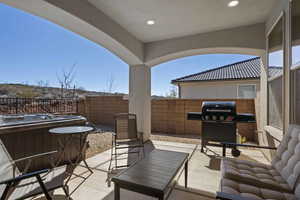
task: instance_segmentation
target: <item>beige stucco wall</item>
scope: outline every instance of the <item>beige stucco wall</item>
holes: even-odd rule
[[[191,99],[211,99],[218,98],[216,99],[233,98],[238,98],[238,85],[252,84],[256,85],[256,89],[258,93],[260,90],[260,84],[259,80],[244,80],[242,81],[220,81],[196,82],[184,83],[180,83],[180,98]]]

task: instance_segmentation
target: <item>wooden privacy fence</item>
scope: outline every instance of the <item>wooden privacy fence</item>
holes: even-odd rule
[[[201,134],[201,122],[187,120],[187,113],[201,111],[201,106],[203,101],[216,101],[216,99],[156,99],[152,101],[151,115],[152,121],[152,132],[157,132],[175,134]],[[117,113],[128,112],[128,100],[124,100],[122,96],[95,96],[93,97],[86,97],[84,104],[84,109],[81,113],[85,115],[90,121],[97,124],[112,125],[114,124],[114,120],[113,116]],[[236,101],[237,105],[237,112],[255,113],[255,104],[253,99],[217,99],[217,101]],[[247,124],[239,123],[238,126],[239,133],[247,138],[247,140],[253,141],[257,141],[256,124]]]
[[[83,115],[88,118],[88,120],[96,124],[110,125],[114,125],[114,115],[118,113],[127,112],[128,112],[128,100],[123,100],[123,96],[88,96],[83,103],[84,103],[84,107],[82,104],[79,106],[81,108],[85,107],[84,112],[82,108],[81,113],[85,113]]]
[[[163,100],[152,100],[152,111],[151,115],[152,123],[152,132],[158,132],[180,134],[201,134],[201,128],[202,122],[198,121],[187,120],[187,112],[201,112],[202,101],[235,101],[237,105],[237,112],[246,113],[255,113],[255,108],[253,99],[217,99],[165,99],[167,100],[161,99]],[[247,138],[247,140],[256,141],[256,124],[242,123],[238,123],[238,127],[239,133]]]

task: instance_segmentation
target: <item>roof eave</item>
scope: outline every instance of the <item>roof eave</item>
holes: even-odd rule
[[[173,80],[170,82],[173,84],[187,83],[194,82],[209,82],[224,81],[229,81],[244,80],[258,80],[261,78],[259,77],[255,77],[251,78],[251,77],[249,78],[243,78],[227,79],[222,79],[206,80],[191,80],[187,81]]]

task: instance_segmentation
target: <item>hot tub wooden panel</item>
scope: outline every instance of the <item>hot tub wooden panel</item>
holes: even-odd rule
[[[65,120],[48,123],[36,123],[31,125],[26,125],[24,126],[20,125],[13,127],[4,127],[0,128],[0,138],[4,146],[12,159],[14,160],[29,156],[52,151],[59,150],[59,137],[63,139],[68,139],[68,136],[62,136],[52,135],[49,133],[49,129],[58,127],[67,126],[81,125],[85,125],[86,121],[85,118],[77,118],[79,119]],[[72,140],[72,143],[66,148],[66,152],[60,164],[68,163],[67,162],[69,159],[76,160],[78,150],[75,148],[79,148],[79,140]],[[49,163],[49,158],[46,157],[41,159],[36,159],[32,164],[31,171],[43,168],[49,168],[53,167]],[[53,156],[53,160],[57,161],[59,152]],[[24,163],[20,163],[19,167],[22,169],[24,168]]]

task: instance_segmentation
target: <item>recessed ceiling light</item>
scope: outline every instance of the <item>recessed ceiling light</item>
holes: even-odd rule
[[[147,20],[147,25],[154,25],[155,23],[155,21],[153,20]]]
[[[239,3],[239,1],[237,0],[233,0],[228,3],[228,7],[234,7],[238,5]]]

